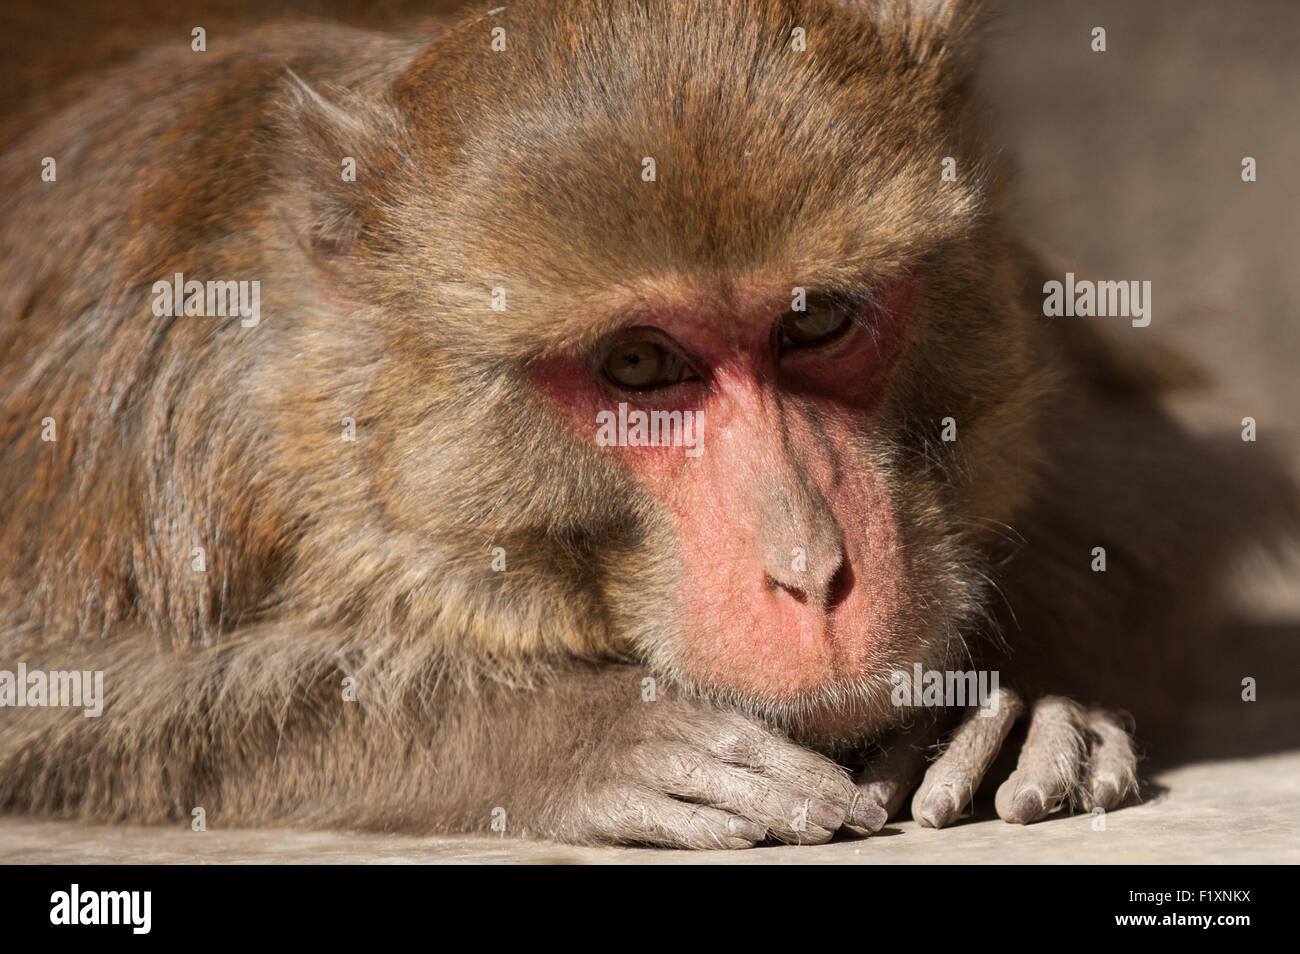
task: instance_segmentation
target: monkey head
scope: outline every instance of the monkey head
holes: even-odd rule
[[[386,434],[345,480],[377,488],[384,508],[352,537],[401,555],[401,570],[358,552],[353,568],[415,632],[434,621],[491,655],[545,651],[638,657],[678,684],[758,712],[804,737],[836,739],[876,729],[899,714],[889,705],[889,673],[917,662],[940,668],[982,633],[993,531],[1031,492],[1031,406],[1043,387],[999,215],[996,171],[968,117],[964,3],[735,2],[720,19],[703,2],[523,3],[465,20],[410,59],[381,95],[365,101],[299,90],[289,108],[303,195],[300,228],[324,287],[321,321],[362,313],[335,365],[366,368],[348,392],[384,410]],[[693,443],[621,439],[638,412],[672,428],[688,421]],[[359,155],[357,183],[337,183],[337,155]],[[504,50],[484,39],[500,26]]]

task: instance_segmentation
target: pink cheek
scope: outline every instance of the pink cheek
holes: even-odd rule
[[[598,445],[603,422],[607,424],[611,414],[616,421],[620,414],[620,404],[626,405],[628,414],[654,411],[696,415],[690,430],[672,429],[677,438],[674,443],[657,446],[637,446],[631,443],[616,443],[598,449],[612,455],[630,475],[658,498],[667,501],[672,487],[704,454],[711,424],[720,419],[720,415],[707,413],[702,399],[706,393],[702,385],[690,384],[677,388],[666,397],[658,393],[654,405],[637,403],[634,396],[620,397],[606,391],[595,382],[587,365],[582,360],[561,358],[534,368],[533,379],[539,390],[559,412],[567,418],[580,435],[594,445]]]

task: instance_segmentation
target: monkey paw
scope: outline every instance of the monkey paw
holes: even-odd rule
[[[835,763],[772,732],[742,715],[679,701],[660,700],[648,726],[640,719],[624,741],[608,740],[599,766],[584,783],[579,807],[571,812],[556,834],[571,841],[628,844],[705,849],[750,847],[769,838],[788,843],[811,844],[828,842],[842,826],[862,836],[877,831],[887,821],[883,810],[863,799],[847,773]]]
[[[1094,808],[1113,809],[1136,790],[1136,753],[1123,717],[1100,709],[1087,709],[1061,696],[1042,697],[1030,708],[1028,733],[1019,755],[1017,767],[995,793],[995,807],[1002,820],[1022,825],[1042,819],[1068,803],[1090,811]],[[965,717],[940,755],[930,764],[912,800],[912,815],[922,826],[940,828],[955,822],[967,807],[1024,706],[1016,693],[1003,689],[996,708],[971,710]],[[858,782],[866,800],[892,814],[905,795],[920,759],[914,738],[887,749],[883,757],[864,771]]]

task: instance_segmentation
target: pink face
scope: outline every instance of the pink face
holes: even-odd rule
[[[698,413],[695,451],[682,446],[602,446],[668,511],[676,530],[683,570],[678,597],[683,632],[674,655],[698,684],[777,702],[880,668],[891,623],[900,611],[905,573],[894,506],[882,475],[866,453],[864,439],[903,348],[912,318],[916,284],[908,277],[878,287],[875,306],[824,304],[799,315],[789,313],[790,296],[763,299],[720,315],[716,308],[692,307],[685,295],[641,309],[628,329],[612,339],[593,363],[576,358],[548,361],[536,370],[541,391],[597,444],[598,414],[655,410]],[[627,355],[669,369],[658,376],[634,368],[631,377],[654,378],[652,387],[626,388]],[[604,357],[613,354],[614,378]]]

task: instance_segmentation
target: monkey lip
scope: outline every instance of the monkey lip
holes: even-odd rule
[[[754,634],[761,640],[769,635],[782,640],[801,654],[812,654],[818,656],[834,651],[837,643],[844,637],[856,633],[862,621],[857,613],[844,611],[840,606],[831,606],[797,598],[780,591],[770,594],[765,606],[758,607],[758,621],[762,629]]]

